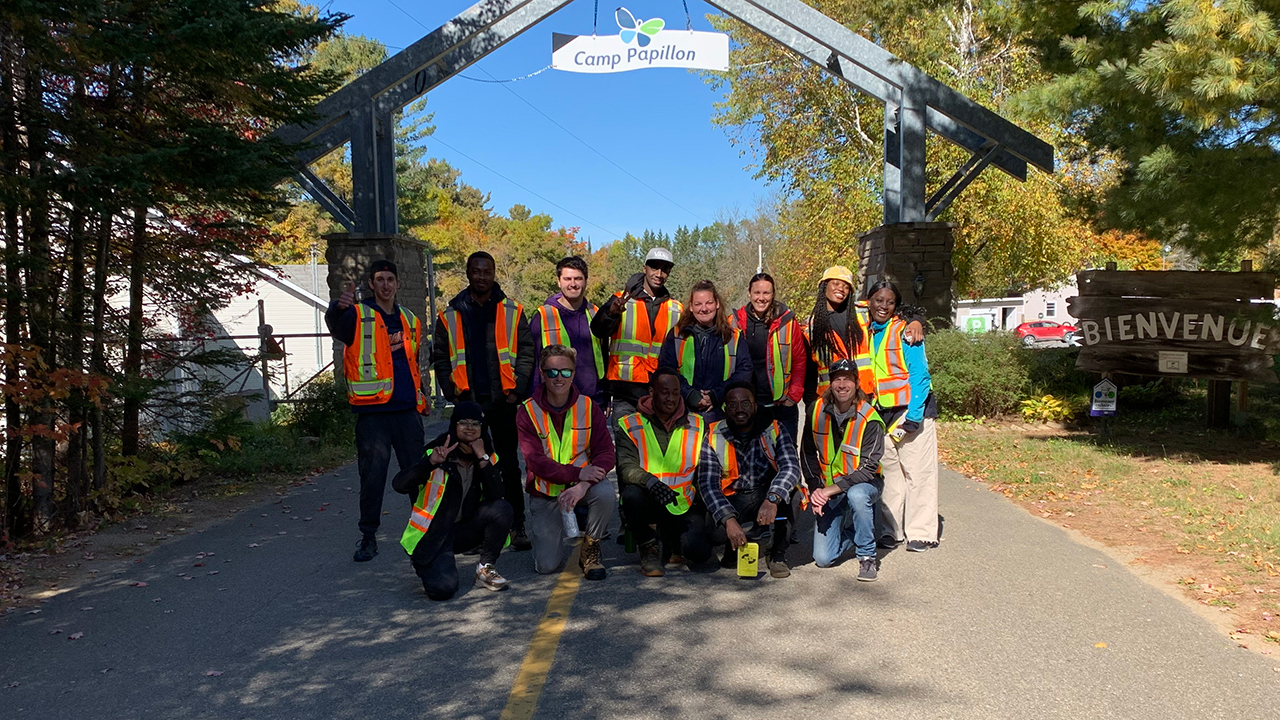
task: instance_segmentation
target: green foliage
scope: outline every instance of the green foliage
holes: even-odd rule
[[[949,415],[989,416],[1005,414],[1017,410],[1030,383],[1024,350],[1011,333],[1000,332],[969,335],[957,330],[944,330],[929,334],[927,344],[932,384],[941,411]]]
[[[1031,422],[1055,422],[1073,419],[1075,414],[1069,402],[1051,395],[1047,394],[1042,396],[1023,400],[1020,405],[1020,411],[1024,420]]]
[[[1030,43],[1037,47],[1044,66],[1057,77],[1028,95],[1033,104],[1053,115],[1084,143],[1087,151],[1071,159],[1109,166],[1119,181],[1099,196],[1095,205],[1108,225],[1141,230],[1163,242],[1177,243],[1212,264],[1233,258],[1240,249],[1260,248],[1273,241],[1280,219],[1280,125],[1274,110],[1280,103],[1280,33],[1276,25],[1277,4],[1272,0],[1154,0],[1025,0],[1022,9]]]
[[[314,379],[297,394],[298,403],[294,403],[285,422],[300,437],[316,437],[327,443],[353,445],[355,421],[343,389],[334,382],[332,373],[326,373]]]

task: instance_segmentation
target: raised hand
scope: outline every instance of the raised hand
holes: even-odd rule
[[[445,462],[448,456],[453,450],[457,448],[459,443],[456,441],[450,442],[450,439],[446,439],[442,445],[436,447],[431,453],[429,457],[430,461],[433,465],[439,465]]]
[[[355,295],[356,289],[356,285],[354,281],[349,281],[348,286],[339,297],[337,303],[337,307],[342,310],[346,310],[354,305],[356,300]]]
[[[610,314],[615,315],[620,315],[623,311],[627,302],[634,296],[629,290],[624,290],[621,295],[616,297],[611,301],[609,309]]]

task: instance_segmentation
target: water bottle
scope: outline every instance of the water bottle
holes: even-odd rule
[[[562,511],[562,519],[565,536],[571,539],[576,539],[581,535],[575,512],[572,509],[567,511]]]

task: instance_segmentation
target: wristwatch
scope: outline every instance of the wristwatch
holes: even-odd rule
[[[490,454],[486,453],[479,458],[479,462],[489,462],[492,466],[492,460]]]
[[[771,491],[767,495],[766,499],[770,502],[776,505],[780,505],[784,504],[785,500],[782,496],[775,492]]]

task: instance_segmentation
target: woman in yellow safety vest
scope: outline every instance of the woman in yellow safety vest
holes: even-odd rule
[[[413,507],[401,540],[428,597],[434,600],[447,600],[457,593],[459,582],[454,552],[480,548],[475,580],[492,591],[505,590],[509,583],[494,566],[512,528],[514,511],[504,497],[502,480],[497,467],[498,461],[481,406],[465,400],[455,406],[449,430],[428,444],[424,457],[414,465],[399,472],[393,480],[394,490],[413,497]]]
[[[726,305],[711,280],[701,280],[694,285],[678,320],[663,342],[659,355],[659,367],[673,368],[679,374],[681,393],[688,410],[702,414],[709,421],[722,419],[723,391],[730,383],[751,380],[754,367],[741,330],[734,328],[730,322]]]
[[[901,305],[901,295],[894,283],[882,281],[871,286],[867,295],[870,318],[868,340],[876,386],[874,403],[886,425],[888,437],[883,457],[884,487],[881,508],[881,545],[891,545],[907,541],[907,551],[923,552],[938,544],[938,471],[936,426],[937,408],[931,389],[931,379],[923,343],[910,344],[903,338],[907,324],[895,314]]]

